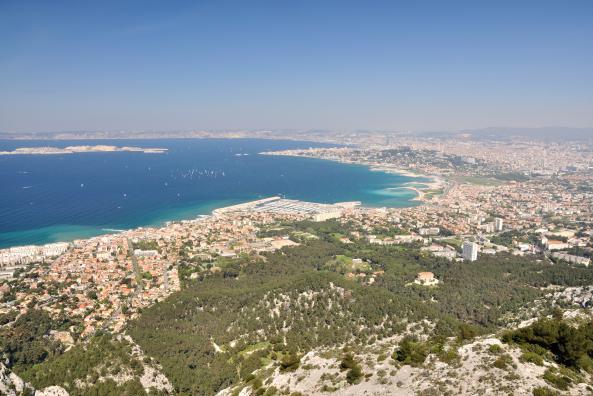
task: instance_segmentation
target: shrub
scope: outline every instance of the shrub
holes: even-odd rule
[[[580,358],[577,365],[586,371],[591,374],[593,374],[593,360],[590,356],[586,355],[585,355]]]
[[[489,352],[493,354],[499,354],[502,352],[502,348],[500,345],[496,344],[492,344],[488,349]]]
[[[291,353],[287,355],[286,355],[281,359],[280,364],[280,371],[293,371],[297,369],[299,367],[300,363],[300,359],[295,353]]]
[[[459,330],[458,335],[460,340],[470,340],[476,337],[479,333],[477,327],[471,325],[469,324],[463,323],[459,326]]]
[[[250,373],[248,374],[244,377],[244,381],[247,382],[251,381],[256,378],[254,374]]]
[[[263,383],[261,379],[257,377],[252,381],[251,385],[254,390],[256,390],[262,387],[263,385]]]
[[[535,364],[539,366],[543,366],[543,360],[542,356],[536,353],[527,351],[525,352],[524,352],[520,358],[521,363],[522,362]]]
[[[407,336],[400,342],[399,349],[393,354],[392,358],[404,364],[408,364],[414,366],[422,364],[425,360],[428,355],[428,350],[427,346],[418,341],[415,337]]]
[[[589,323],[582,325],[578,328],[574,328],[567,323],[561,321],[548,319],[541,319],[530,326],[506,333],[503,337],[503,342],[513,342],[525,347],[536,347],[540,350],[532,350],[535,352],[543,355],[543,353],[539,353],[542,349],[553,353],[557,362],[567,366],[578,367],[583,357],[592,352],[593,352],[592,334],[593,323]]]
[[[346,379],[349,384],[355,384],[359,382],[363,375],[362,370],[359,364],[355,361],[352,353],[346,353],[343,357],[339,367],[343,370],[348,370],[346,375]]]
[[[544,380],[549,383],[556,388],[562,390],[567,390],[572,382],[570,378],[564,375],[560,374],[556,374],[551,370],[549,369],[544,373],[543,378]]]
[[[554,396],[558,395],[558,393],[546,387],[537,387],[532,390],[533,396]]]
[[[511,356],[507,354],[502,354],[504,355],[501,355],[494,361],[493,366],[500,369],[507,369],[507,367],[513,363],[512,358]]]
[[[352,353],[345,353],[343,357],[341,362],[340,363],[340,369],[343,370],[350,369],[356,365],[356,362],[354,361],[354,357]]]
[[[273,396],[277,394],[278,394],[278,389],[276,387],[272,386],[265,391],[264,395],[267,396]]]
[[[443,362],[449,364],[457,362],[460,360],[460,356],[457,351],[457,347],[451,346],[453,347],[450,347],[446,350],[444,350],[438,354],[439,359]]]
[[[352,368],[347,372],[346,379],[349,384],[354,384],[358,383],[363,375],[362,371],[360,367],[361,366],[356,365],[356,366]]]

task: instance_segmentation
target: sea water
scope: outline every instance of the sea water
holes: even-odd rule
[[[122,140],[32,141],[0,140],[0,152],[20,147],[90,145],[102,144],[124,146],[168,148],[165,154],[153,154],[130,152],[102,152],[50,155],[20,155],[0,156],[0,247],[66,241],[142,226],[160,225],[167,221],[193,218],[219,207],[275,195],[293,199],[327,203],[358,200],[367,206],[405,207],[415,205],[415,193],[407,189],[393,189],[410,182],[423,180],[399,175],[370,171],[367,167],[314,159],[263,155],[258,153],[266,151],[328,146],[319,143],[252,139],[160,139],[156,140]]]

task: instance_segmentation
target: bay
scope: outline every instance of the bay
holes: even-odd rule
[[[258,155],[264,151],[326,146],[318,143],[289,141],[249,139],[158,139],[153,140],[118,140],[34,141],[0,140],[0,152],[21,147],[88,145],[105,144],[109,145],[168,148],[166,154],[150,154],[130,152],[79,153],[75,154],[0,156],[0,247],[66,241],[142,226],[155,226],[171,220],[187,219],[209,213],[215,208],[275,195],[293,199],[327,203],[358,200],[367,206],[403,207],[416,205],[414,191],[397,188],[408,182],[417,182],[423,179],[371,171],[367,167],[314,159]]]

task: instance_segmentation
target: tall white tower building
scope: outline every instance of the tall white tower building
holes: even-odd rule
[[[497,231],[498,232],[503,230],[503,219],[499,218],[495,218],[494,222],[495,224],[495,231]]]
[[[463,250],[462,255],[465,260],[470,261],[476,261],[478,257],[478,248],[479,250],[478,244],[469,241],[465,241],[463,245]]]

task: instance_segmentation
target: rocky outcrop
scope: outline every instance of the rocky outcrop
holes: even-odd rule
[[[69,394],[64,388],[57,386],[52,386],[48,387],[43,389],[44,390],[37,391],[35,392],[35,396],[69,396]]]
[[[24,389],[27,388],[31,389],[22,379],[15,374],[2,363],[0,363],[0,394],[5,395],[12,396],[16,396],[22,394]]]
[[[40,390],[36,390],[29,384],[24,381],[9,369],[2,363],[0,363],[0,395],[17,396],[24,394],[33,394],[36,396],[68,396],[69,394],[64,388],[57,386],[51,386]]]

